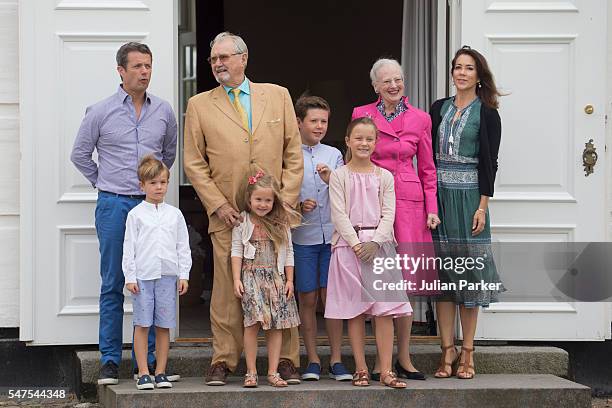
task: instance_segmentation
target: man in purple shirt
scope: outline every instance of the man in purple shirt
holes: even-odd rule
[[[100,271],[101,279],[99,335],[99,347],[101,354],[101,368],[98,384],[118,384],[118,367],[121,362],[123,310],[124,297],[123,293],[124,277],[121,266],[126,217],[129,211],[145,198],[139,186],[137,170],[140,159],[147,154],[152,154],[170,168],[175,160],[177,137],[177,125],[174,113],[169,103],[146,92],[152,73],[152,53],[147,45],[131,42],[121,46],[116,55],[117,67],[122,83],[115,94],[87,108],[73,147],[71,161],[98,191],[95,221],[101,259]],[[154,330],[150,330],[148,363],[154,364]],[[91,158],[95,148],[98,155],[97,163]]]

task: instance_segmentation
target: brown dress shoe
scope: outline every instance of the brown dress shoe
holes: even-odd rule
[[[285,359],[281,359],[278,366],[278,372],[283,380],[284,380],[289,384],[300,384],[300,376],[297,370],[291,360]]]
[[[221,386],[226,384],[226,380],[229,370],[225,362],[220,362],[212,365],[209,369],[205,378],[205,384],[212,386]]]

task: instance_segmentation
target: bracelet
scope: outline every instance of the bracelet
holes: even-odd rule
[[[475,211],[479,212],[478,211],[485,213],[486,213],[486,210],[481,208],[479,208]]]

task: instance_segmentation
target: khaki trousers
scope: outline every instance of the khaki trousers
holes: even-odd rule
[[[210,234],[213,246],[214,266],[214,273],[210,312],[213,341],[213,356],[212,363],[225,362],[228,368],[233,372],[238,364],[243,348],[243,315],[240,300],[233,294],[233,280],[231,268],[231,228]],[[298,327],[284,329],[281,353],[280,357],[291,360],[295,366],[299,368],[299,338]]]

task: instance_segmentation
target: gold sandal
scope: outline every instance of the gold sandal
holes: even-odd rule
[[[459,363],[457,372],[456,373],[456,377],[460,379],[464,379],[466,380],[474,378],[476,374],[474,365],[470,364],[469,362],[475,349],[474,347],[470,348],[461,346],[462,352],[461,354],[465,354],[463,361]],[[473,372],[468,371],[472,368]]]
[[[244,377],[244,382],[243,387],[246,388],[254,388],[258,387],[258,377],[257,373],[249,373],[247,372]]]
[[[385,386],[396,389],[402,389],[407,387],[406,382],[397,379],[397,375],[393,371],[389,370],[385,372],[381,372],[380,377],[380,383]]]
[[[458,363],[460,356],[456,349],[454,345],[450,345],[446,346],[441,346],[442,352],[439,366],[434,375],[435,378],[449,378],[455,375]],[[446,359],[447,351],[453,349],[455,353],[455,357],[451,363],[448,363]],[[450,374],[446,369],[450,367]]]
[[[353,376],[352,382],[353,386],[359,386],[363,387],[371,385],[370,384],[370,380],[369,375],[367,370],[359,370],[354,373]]]
[[[286,387],[288,386],[287,382],[281,378],[280,374],[277,372],[278,373],[268,374],[267,376],[267,380],[269,385],[273,387],[281,388]]]

